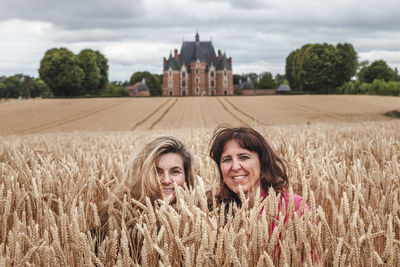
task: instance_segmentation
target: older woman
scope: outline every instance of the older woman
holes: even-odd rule
[[[243,192],[249,200],[249,208],[253,207],[257,190],[259,189],[262,197],[265,198],[270,187],[274,189],[276,193],[282,193],[286,203],[289,204],[289,195],[286,190],[288,183],[288,179],[284,163],[276,154],[266,141],[262,135],[255,130],[249,127],[234,127],[230,128],[221,128],[216,131],[211,141],[211,145],[210,156],[218,166],[220,177],[220,190],[217,195],[219,200],[225,202],[235,202],[240,205],[239,188],[241,185]],[[300,196],[294,195],[294,202],[295,210],[299,210],[302,200]],[[304,209],[309,210],[308,204]]]

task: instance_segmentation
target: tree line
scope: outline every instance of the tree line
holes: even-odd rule
[[[273,76],[271,72],[239,74],[233,74],[234,84],[238,84],[240,79],[244,83],[249,77],[252,81],[255,89],[274,89],[283,83],[288,83],[293,93],[375,94],[400,96],[400,77],[396,68],[392,70],[384,60],[376,60],[371,63],[367,61],[359,62],[357,53],[352,45],[348,43],[334,45],[325,43],[321,44],[307,44],[291,52],[286,59],[285,74],[277,74]],[[150,90],[150,95],[155,96],[161,95],[162,74],[153,74],[147,71],[141,71],[133,73],[128,81],[122,82],[118,81],[108,82],[108,59],[98,51],[90,49],[84,49],[76,55],[66,48],[52,48],[47,51],[40,62],[39,77],[35,78],[22,74],[18,74],[8,77],[0,76],[0,98],[63,97],[82,97],[129,96],[126,87],[140,81],[144,78]]]
[[[375,60],[371,64],[367,61],[359,62],[357,54],[352,45],[347,43],[335,45],[325,44],[307,44],[289,54],[286,59],[286,76],[292,91],[303,92],[307,93],[362,94],[400,95],[400,77],[397,70],[390,68],[384,60]]]

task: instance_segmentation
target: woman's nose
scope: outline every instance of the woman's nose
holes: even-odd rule
[[[232,169],[235,171],[239,170],[241,167],[240,162],[237,160],[233,160],[233,164]]]
[[[160,182],[163,184],[168,184],[172,182],[172,181],[169,174],[167,173],[163,173],[159,175],[160,179]]]

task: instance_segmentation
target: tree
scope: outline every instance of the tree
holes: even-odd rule
[[[258,87],[256,88],[261,89],[272,89],[277,87],[276,84],[275,80],[273,78],[271,73],[269,72],[263,72],[265,73],[261,73],[259,77],[260,77],[259,81],[257,85]]]
[[[100,80],[101,76],[100,73],[100,69],[97,64],[97,54],[93,50],[89,49],[83,49],[78,55],[79,64],[84,72],[84,78],[82,82],[82,93],[93,95],[97,94],[99,90]]]
[[[274,78],[275,82],[276,82],[276,86],[279,87],[279,85],[286,83],[287,83],[287,79],[285,74],[282,75],[282,74],[277,73]]]
[[[253,73],[249,73],[245,75],[244,76],[242,80],[242,81],[246,81],[247,77],[251,77],[250,78],[253,83],[256,89],[257,87],[258,89],[259,76],[257,73],[251,72]]]
[[[131,76],[129,84],[132,85],[138,82],[142,81],[143,77],[144,78],[149,88],[151,97],[152,96],[157,96],[161,95],[161,83],[162,75],[152,74],[147,71],[143,71],[145,72],[136,72]]]
[[[72,52],[65,48],[53,48],[46,52],[40,63],[39,74],[41,79],[47,84],[54,94],[56,96],[79,96],[81,93],[81,87],[84,80],[85,74],[81,67],[78,59]]]
[[[30,97],[34,98],[35,97],[52,97],[54,96],[52,92],[45,82],[43,81],[39,78],[35,78],[34,80],[33,78],[33,86],[30,92]]]
[[[3,79],[2,80],[0,84],[0,98],[17,98],[21,96],[22,88],[22,83],[20,78],[16,75],[8,77],[7,77]]]
[[[105,89],[108,83],[108,70],[109,66],[108,65],[108,61],[106,57],[98,51],[95,51],[96,55],[96,62],[98,67],[100,71],[100,77],[99,86],[99,90],[101,90]]]
[[[371,63],[371,65],[363,67],[359,72],[358,76],[361,82],[371,83],[376,79],[378,79],[386,81],[386,82],[391,81],[395,81],[396,79],[396,74],[394,70],[390,68],[384,60],[377,60]]]
[[[351,78],[355,76],[357,72],[358,62],[358,57],[356,52],[351,44],[346,43],[342,44],[340,43],[336,46],[339,59],[339,61],[336,67],[336,72],[337,74],[336,79],[336,83],[340,86],[344,84],[346,82],[351,80]]]
[[[101,95],[107,97],[122,97],[129,96],[129,94],[127,90],[124,88],[126,88],[126,84],[119,82],[110,82],[109,84],[108,82],[106,88],[102,91]]]
[[[240,79],[242,78],[241,75],[237,74],[233,74],[233,84],[238,84]]]
[[[42,80],[25,75],[21,74],[16,74],[9,77],[0,77],[0,98],[16,98],[20,97],[27,98],[32,98],[42,96],[51,96],[50,88],[45,84]]]
[[[329,92],[337,87],[342,85],[356,74],[357,62],[357,55],[352,45],[347,43],[343,44],[338,44],[336,47],[332,45],[324,43],[325,44],[307,44],[296,50],[290,53],[286,59],[286,76],[292,89],[295,90],[301,90],[315,92]]]

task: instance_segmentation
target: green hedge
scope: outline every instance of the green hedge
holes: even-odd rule
[[[346,83],[340,87],[336,88],[336,93],[343,94],[362,94],[377,95],[400,96],[400,82],[391,81],[387,82],[383,80],[376,79],[371,83],[362,83],[359,81],[351,81]]]

